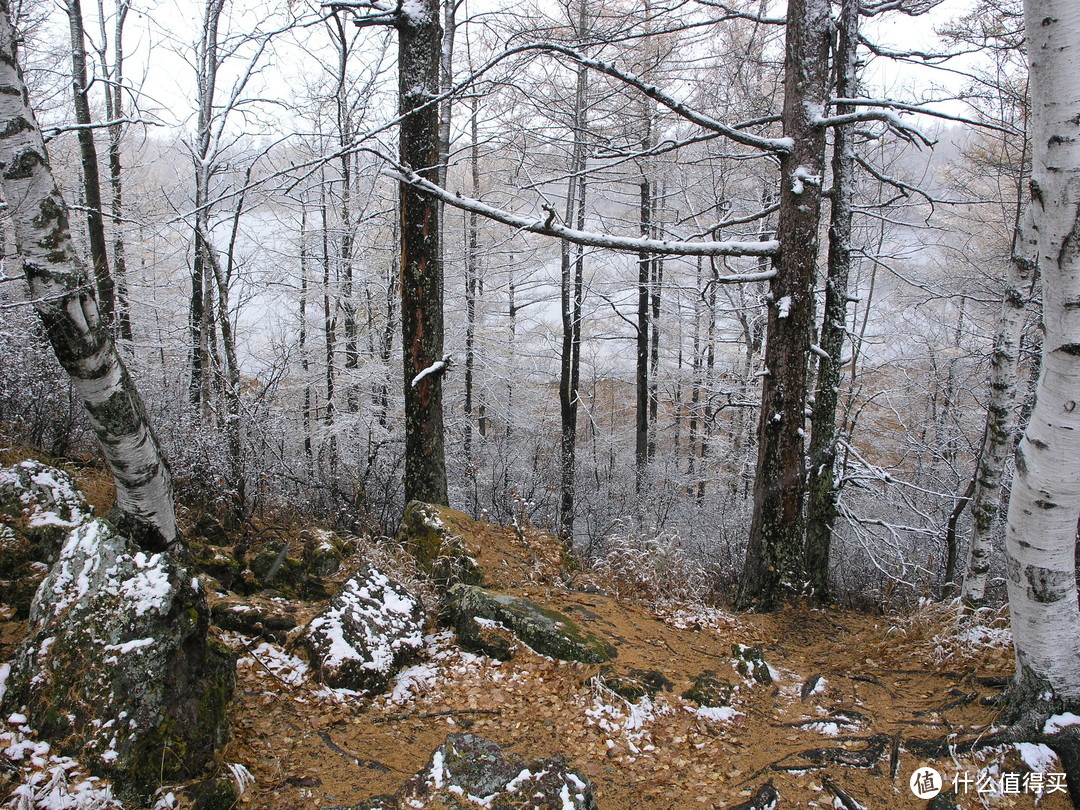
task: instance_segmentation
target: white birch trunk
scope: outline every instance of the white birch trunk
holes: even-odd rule
[[[1036,270],[1036,235],[1030,220],[1032,213],[1029,209],[1017,231],[991,359],[986,423],[977,469],[971,504],[973,519],[968,562],[961,593],[963,602],[971,607],[981,605],[984,601],[993,548],[992,534],[999,507],[1005,462],[1013,443],[1015,394],[1017,388],[1020,343]]]
[[[85,407],[117,486],[117,507],[122,528],[147,549],[162,550],[176,542],[177,532],[170,473],[147,420],[143,404],[116,351],[109,329],[100,317],[87,270],[71,242],[67,208],[52,176],[39,126],[29,105],[25,84],[17,64],[7,0],[0,0],[0,190],[9,206],[18,249],[33,301],[60,363],[66,369]]]
[[[1044,342],[1036,405],[1016,457],[1017,471],[1009,506],[1006,545],[1006,572],[1017,660],[1016,697],[1059,705],[1080,700],[1080,621],[1075,570],[1075,552],[1080,503],[1080,313],[1080,4],[1072,0],[1026,0],[1025,6],[1032,100],[1032,219],[1038,238],[1038,264],[1044,287]]]

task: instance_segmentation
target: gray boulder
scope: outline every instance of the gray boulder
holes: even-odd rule
[[[392,675],[415,658],[423,643],[424,614],[421,603],[400,585],[375,568],[364,565],[346,581],[326,609],[309,623],[300,640],[319,679],[331,687],[377,692],[385,689]]]
[[[30,727],[59,752],[78,757],[93,773],[111,778],[120,795],[137,803],[145,800],[161,781],[181,781],[197,775],[210,761],[227,736],[226,708],[236,679],[233,656],[206,638],[209,616],[200,583],[167,555],[144,552],[102,520],[92,519],[71,531],[56,561],[41,585],[31,607],[29,633],[14,659],[2,712],[24,714]]]
[[[514,650],[504,636],[511,634],[526,644],[537,653],[561,660],[591,663],[603,663],[616,657],[616,649],[602,637],[580,626],[564,614],[524,598],[492,593],[476,586],[457,584],[450,589],[444,616],[456,630],[461,646],[504,660],[511,658]]]
[[[71,530],[91,519],[91,509],[69,474],[35,460],[28,460],[0,470],[0,589],[4,602],[13,607],[17,618],[27,618],[33,596]]]
[[[587,777],[571,768],[566,760],[558,757],[527,762],[487,740],[467,733],[450,734],[434,753],[427,766],[403,786],[397,797],[397,805],[386,804],[386,797],[379,797],[383,804],[370,804],[366,807],[439,808],[472,808],[480,806],[496,810],[596,810],[593,788]]]

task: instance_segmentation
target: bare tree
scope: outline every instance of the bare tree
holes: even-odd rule
[[[0,94],[0,186],[9,205],[16,239],[31,296],[60,363],[69,374],[87,412],[116,485],[119,524],[145,549],[166,550],[179,543],[169,468],[149,424],[143,402],[114,345],[109,327],[101,315],[86,268],[72,244],[66,205],[53,179],[41,132],[29,103],[26,88],[16,60],[15,40],[7,0],[0,0],[0,85],[9,90]]]

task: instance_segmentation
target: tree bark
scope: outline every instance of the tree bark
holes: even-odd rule
[[[26,87],[16,61],[15,44],[7,0],[0,0],[0,189],[9,203],[15,236],[33,302],[60,363],[66,369],[86,409],[117,487],[116,517],[121,528],[146,550],[167,550],[178,542],[170,470],[149,424],[143,403],[117,352],[108,325],[100,315],[87,272],[71,241],[67,207],[53,179],[41,133],[28,101]]]
[[[562,334],[560,358],[559,398],[560,404],[560,496],[557,526],[558,535],[566,542],[572,542],[575,516],[577,428],[579,397],[581,318],[583,282],[584,248],[564,241],[560,246],[560,303]],[[584,227],[586,190],[585,178],[588,83],[587,69],[579,64],[576,80],[574,105],[571,123],[573,146],[568,173],[565,222],[579,228]],[[580,0],[576,33],[579,41],[586,37],[587,3]]]
[[[853,144],[854,124],[835,128],[832,165],[831,217],[824,308],[819,344],[825,354],[819,358],[818,371],[811,422],[806,537],[806,565],[811,589],[815,599],[824,603],[829,597],[829,557],[832,532],[837,514],[836,457],[837,410],[847,315],[848,283],[850,274],[855,162]],[[851,98],[857,94],[858,0],[844,0],[839,23],[836,66],[836,97]],[[848,105],[837,105],[836,114],[841,115],[853,111]]]
[[[781,195],[778,228],[782,248],[775,260],[777,274],[771,281],[764,377],[758,431],[759,452],[754,487],[754,508],[746,559],[736,602],[739,609],[771,610],[781,598],[803,592],[806,582],[803,505],[805,500],[804,411],[806,404],[809,339],[814,314],[813,291],[816,267],[825,135],[814,119],[822,114],[827,99],[829,52],[832,25],[829,4],[823,0],[790,0],[788,7],[783,120],[786,136],[791,139],[793,150],[781,158]]]
[[[405,499],[448,504],[444,443],[441,374],[429,373],[417,380],[417,376],[443,358],[443,273],[439,234],[439,207],[437,201],[402,182],[400,189],[401,278],[405,417]],[[438,95],[442,39],[438,0],[426,0],[402,9],[398,17],[399,51],[399,113],[404,116],[400,126],[400,160],[426,180],[438,181],[439,131],[439,109],[429,101]]]
[[[1016,453],[1016,473],[1009,505],[1006,538],[1006,575],[1016,656],[1013,707],[1023,712],[1033,701],[1053,711],[1080,701],[1080,613],[1077,602],[1075,555],[1080,499],[1080,357],[1080,6],[1071,0],[1025,0],[1025,14],[1032,103],[1031,133],[1032,153],[1032,238],[1036,239],[1038,270],[1043,281],[1044,343],[1034,411]]]
[[[124,127],[120,122],[124,114],[123,83],[123,67],[124,61],[123,36],[127,15],[131,7],[131,0],[121,0],[117,3],[113,31],[113,59],[111,67],[106,58],[107,29],[102,0],[98,0],[100,27],[99,53],[102,70],[107,79],[104,90],[108,128],[108,149],[109,179],[111,192],[110,215],[113,222],[112,256],[113,260],[112,277],[115,289],[116,314],[119,336],[126,341],[133,341],[133,334],[128,293],[125,243],[123,232],[123,177],[121,145]]]
[[[1034,237],[1031,231],[1032,223],[1017,217],[1012,253],[990,363],[989,398],[983,439],[978,459],[971,505],[973,521],[967,567],[961,591],[963,603],[971,609],[984,603],[987,578],[990,570],[992,547],[992,531],[998,514],[1006,459],[1013,446],[1015,424],[1014,411],[1019,371],[1020,347],[1026,316],[1027,303],[1031,300],[1037,272]]]
[[[87,224],[88,239],[100,313],[107,325],[112,326],[115,315],[115,287],[109,266],[102,208],[99,165],[94,138],[88,95],[85,38],[81,0],[66,0],[66,11],[69,22],[72,68],[72,84],[75,119],[79,127],[77,134],[79,146]]]

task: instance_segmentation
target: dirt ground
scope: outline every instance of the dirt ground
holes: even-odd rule
[[[281,809],[355,803],[374,794],[395,792],[404,780],[421,769],[448,732],[466,730],[492,740],[523,757],[567,756],[593,780],[601,810],[667,810],[671,808],[726,808],[743,802],[769,779],[781,794],[780,807],[834,807],[837,789],[867,808],[926,807],[908,788],[912,771],[928,762],[943,774],[947,787],[958,773],[973,779],[959,806],[1071,808],[1067,793],[1046,794],[1038,803],[1032,793],[977,793],[979,777],[1029,771],[1015,752],[991,749],[978,757],[926,761],[911,752],[918,740],[969,739],[989,730],[998,711],[981,700],[1000,693],[975,678],[1009,675],[1012,655],[999,618],[957,632],[948,611],[929,609],[915,618],[894,620],[836,611],[799,608],[773,616],[733,616],[714,609],[671,607],[657,611],[597,594],[521,589],[604,632],[618,646],[618,668],[661,669],[673,688],[632,705],[595,684],[596,666],[555,662],[524,649],[506,664],[460,652],[446,633],[428,637],[432,661],[402,673],[389,695],[372,699],[330,691],[302,678],[303,663],[271,645],[245,647],[232,715],[234,738],[224,758],[246,765],[256,782],[243,799],[249,806]],[[731,718],[702,716],[680,695],[703,669],[737,684]],[[732,666],[731,644],[760,645],[777,678],[771,686],[743,678]],[[867,767],[814,760],[844,760],[834,749],[852,752],[881,749],[880,756],[865,756]],[[813,676],[822,676],[815,689],[806,686]]]

